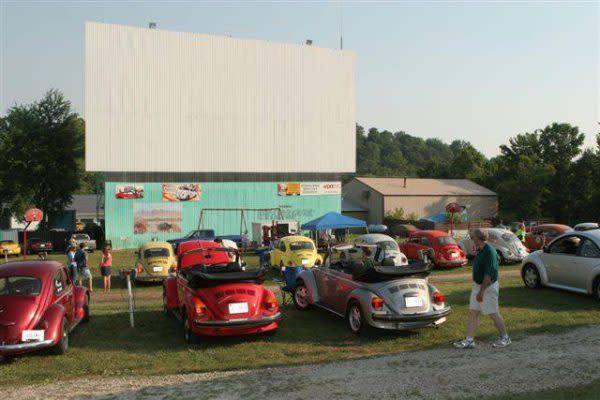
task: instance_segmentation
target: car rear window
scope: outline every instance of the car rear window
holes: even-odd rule
[[[13,295],[21,295],[38,296],[41,290],[41,282],[38,278],[27,276],[12,276],[8,277],[0,277],[0,296]]]
[[[455,245],[456,243],[456,242],[452,237],[448,236],[442,236],[437,238],[437,241],[439,245]]]
[[[296,242],[291,242],[289,243],[289,247],[291,251],[306,250],[314,250],[314,246],[312,242],[304,241],[300,241]]]
[[[78,240],[89,240],[89,236],[85,234],[77,234],[76,236],[75,234],[75,239]]]
[[[389,241],[382,241],[377,243],[377,245],[381,248],[385,250],[396,250],[399,248],[397,243],[393,241],[387,240]]]
[[[145,258],[154,257],[168,257],[169,255],[169,250],[165,248],[149,248],[151,249],[146,249],[144,252],[144,256]]]

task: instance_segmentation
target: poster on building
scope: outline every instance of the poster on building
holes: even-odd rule
[[[278,196],[295,196],[318,195],[341,195],[341,182],[286,182],[284,183],[278,183],[277,186]]]
[[[115,199],[140,199],[144,197],[144,185],[138,185],[126,184],[124,185],[117,185],[115,189]]]
[[[182,220],[182,208],[180,204],[148,203],[135,203],[133,208],[134,216],[134,234],[159,233],[177,233],[181,232]]]
[[[162,183],[162,197],[163,201],[171,202],[190,201],[200,201],[201,195],[201,185],[198,183]]]

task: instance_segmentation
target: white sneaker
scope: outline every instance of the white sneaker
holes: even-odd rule
[[[471,349],[475,348],[475,344],[474,340],[465,338],[463,340],[456,342],[453,343],[454,347],[460,349]]]
[[[494,342],[492,346],[495,348],[502,348],[506,347],[511,344],[511,340],[509,336],[507,335],[503,337],[500,337]]]

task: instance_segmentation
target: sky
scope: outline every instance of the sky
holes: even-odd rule
[[[301,43],[310,38],[319,47],[339,48],[342,35],[344,49],[354,50],[357,55],[357,123],[367,128],[375,127],[380,130],[401,131],[424,138],[436,137],[448,142],[457,139],[469,141],[488,156],[498,155],[499,146],[516,134],[534,131],[556,121],[574,124],[586,133],[586,146],[592,148],[599,118],[599,35],[600,7],[598,1],[578,2],[444,2],[353,2],[347,1],[307,2],[81,1],[0,1],[0,116],[15,104],[36,101],[50,88],[60,89],[72,102],[77,112],[84,115],[84,22],[93,21],[146,27],[150,21],[156,22],[159,29],[214,34],[279,42]]]

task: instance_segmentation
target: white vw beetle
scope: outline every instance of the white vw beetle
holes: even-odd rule
[[[355,239],[353,247],[345,248],[341,250],[340,259],[345,261],[354,260],[362,260],[364,256],[373,259],[376,263],[380,263],[385,259],[392,259],[394,262],[394,266],[401,266],[408,265],[408,260],[405,254],[400,251],[398,244],[392,237],[384,234],[364,234]]]

